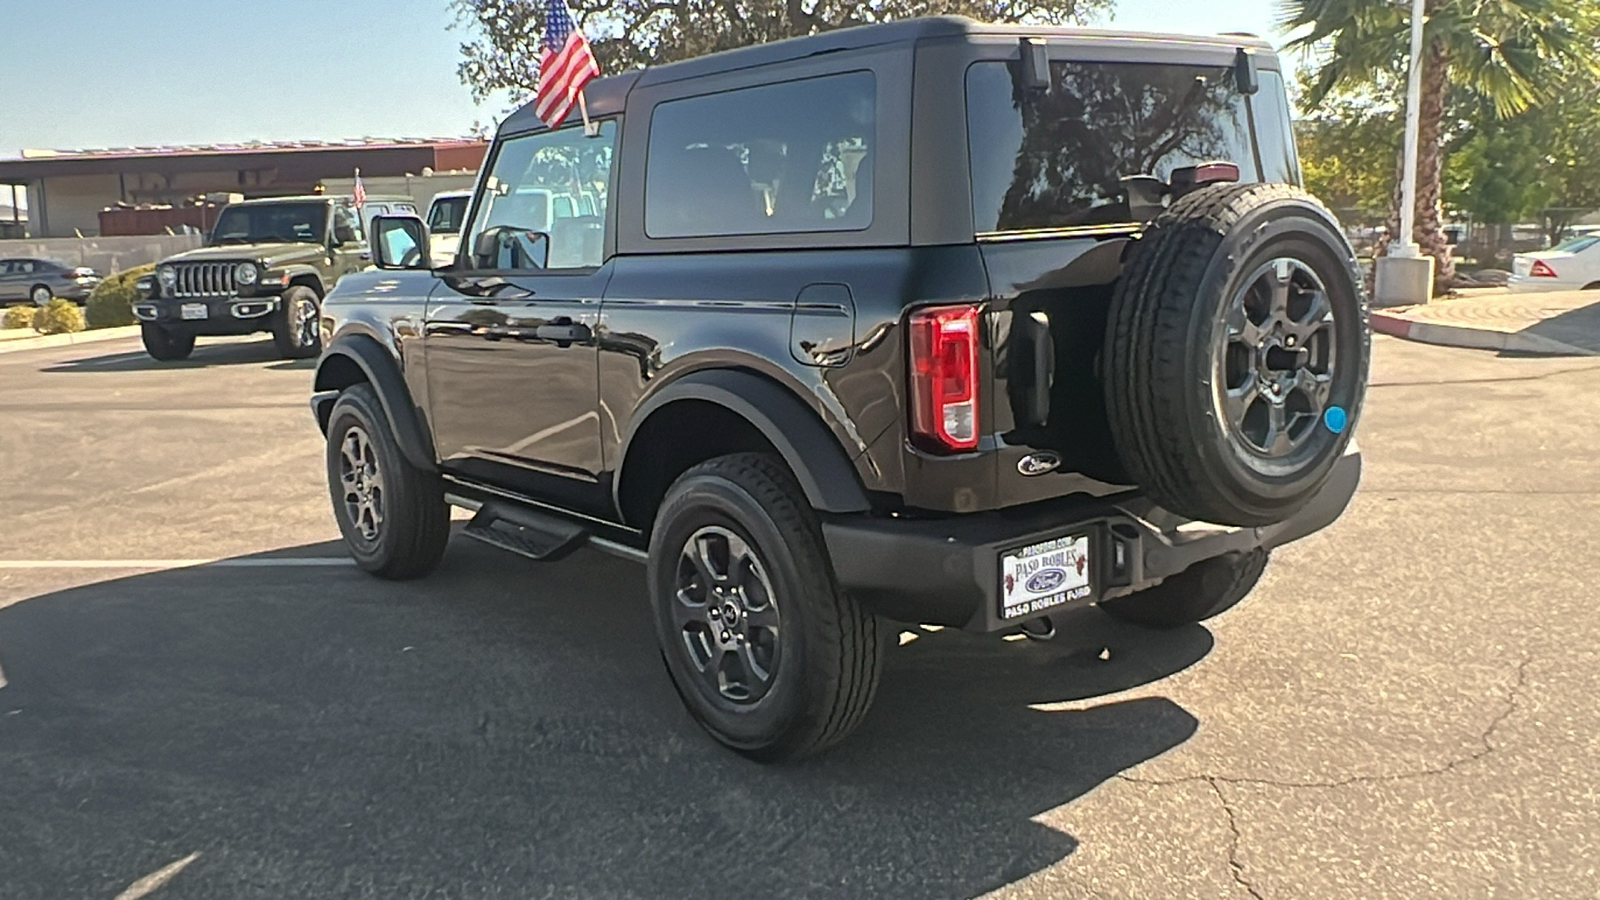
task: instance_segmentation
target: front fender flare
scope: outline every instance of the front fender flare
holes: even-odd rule
[[[612,487],[615,508],[622,509],[622,488],[633,439],[654,414],[676,401],[696,400],[714,403],[746,419],[775,447],[797,479],[811,507],[827,513],[856,513],[869,511],[870,505],[849,457],[817,414],[791,392],[767,378],[746,371],[731,369],[711,369],[686,374],[653,394],[638,410],[621,445],[617,472]]]
[[[352,363],[358,368],[377,395],[400,450],[410,464],[424,471],[437,471],[438,467],[432,442],[393,355],[374,338],[363,333],[339,336],[327,347],[318,362],[314,385],[313,406],[319,425],[325,434],[332,407],[339,390],[350,386],[349,380],[338,373],[338,369]]]

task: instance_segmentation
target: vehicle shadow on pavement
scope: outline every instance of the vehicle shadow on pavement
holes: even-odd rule
[[[184,360],[163,362],[155,360],[142,350],[105,354],[66,361],[41,369],[45,373],[108,372],[197,369],[229,365],[271,363],[270,369],[314,370],[316,359],[285,360],[279,355],[270,339],[245,342],[206,343],[203,338],[195,347],[192,355]]]
[[[1016,880],[1072,854],[1075,839],[1029,819],[1190,738],[1198,722],[1162,697],[1079,703],[1055,712],[1029,706],[1102,696],[1156,680],[1202,659],[1213,643],[1201,626],[1158,634],[1116,625],[1094,608],[1068,617],[1054,643],[1009,642],[945,630],[921,635],[891,652],[877,703],[860,731],[830,755],[792,766],[757,766],[715,745],[684,714],[659,662],[644,594],[642,568],[585,550],[560,563],[537,565],[456,539],[440,571],[425,581],[387,584],[348,567],[194,568],[142,574],[36,596],[0,609],[0,773],[0,849],[6,898],[112,897],[141,878],[197,853],[158,893],[162,898],[271,897],[968,897]],[[278,550],[278,556],[339,556],[337,543]]]

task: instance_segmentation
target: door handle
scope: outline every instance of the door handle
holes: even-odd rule
[[[587,343],[593,334],[587,325],[572,322],[570,317],[563,316],[541,325],[537,326],[534,333],[537,339],[554,342],[563,348],[573,343]]]

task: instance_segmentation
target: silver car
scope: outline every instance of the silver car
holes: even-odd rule
[[[58,260],[37,258],[0,259],[0,305],[26,300],[37,306],[45,306],[53,297],[61,297],[83,304],[91,291],[102,279],[93,269],[71,266]]]

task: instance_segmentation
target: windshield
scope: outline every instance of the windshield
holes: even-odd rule
[[[469,197],[436,198],[432,204],[427,225],[431,234],[455,234],[460,232],[468,203]]]
[[[1156,64],[1052,62],[1050,92],[1025,95],[1015,87],[1007,62],[976,62],[967,72],[966,93],[975,229],[978,233],[1133,222],[1134,218],[1123,195],[1122,178],[1149,174],[1166,181],[1174,169],[1204,161],[1227,160],[1239,165],[1244,181],[1260,181],[1245,98],[1235,87],[1232,67]],[[1263,149],[1262,158],[1271,161],[1270,180],[1294,180],[1292,146]],[[1271,128],[1278,143],[1286,143],[1286,127]],[[1282,88],[1263,79],[1262,92]]]
[[[303,242],[322,243],[326,230],[327,204],[313,202],[230,206],[221,213],[213,231],[213,243]]]
[[[1573,253],[1581,252],[1600,243],[1600,236],[1591,236],[1587,235],[1569,239],[1553,247],[1552,250]]]

